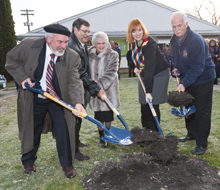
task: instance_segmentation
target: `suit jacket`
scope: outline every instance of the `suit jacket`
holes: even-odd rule
[[[37,68],[39,64],[39,56],[45,43],[45,38],[25,38],[21,43],[9,51],[6,57],[6,64],[5,66],[7,70],[13,77],[18,84],[21,84],[25,79],[30,78],[32,80],[36,80],[34,75]],[[55,68],[58,82],[62,99],[69,104],[74,106],[78,103],[83,104],[84,100],[83,95],[84,92],[82,82],[79,78],[78,67],[80,63],[80,59],[79,55],[75,52],[68,48],[67,48],[64,55],[60,57],[55,64]],[[18,121],[19,133],[19,137],[21,141],[21,153],[24,154],[28,152],[33,149],[33,145],[34,135],[33,131],[34,127],[33,109],[34,103],[33,97],[33,93],[27,90],[24,90],[20,87],[18,92],[17,107]],[[66,119],[69,131],[72,154],[73,162],[74,164],[75,152],[75,139],[71,137],[75,137],[75,116],[73,116],[72,112],[66,109],[64,109]]]
[[[80,75],[80,79],[83,81],[84,89],[84,97],[85,101],[84,105],[87,106],[85,105],[89,102],[90,96],[91,94],[93,97],[97,96],[97,95],[101,88],[99,87],[95,81],[91,79],[91,75],[90,71],[88,53],[86,44],[84,50],[81,44],[73,32],[70,36],[69,39],[68,46],[75,51],[80,55],[81,61],[80,65],[78,69]]]

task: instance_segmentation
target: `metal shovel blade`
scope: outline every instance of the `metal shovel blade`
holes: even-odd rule
[[[171,108],[171,113],[177,116],[184,117],[186,117],[192,114],[196,111],[196,109],[194,105],[190,106],[187,110],[185,107],[186,106],[182,106],[181,105],[180,110],[174,109],[176,108]]]
[[[105,134],[103,138],[102,136],[101,139],[106,141],[109,142],[116,144],[123,145],[130,145],[134,143],[129,139],[134,135],[129,131],[121,129],[111,126],[111,127],[108,131],[107,133],[105,130]]]

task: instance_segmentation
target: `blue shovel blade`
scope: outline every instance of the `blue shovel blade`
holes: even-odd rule
[[[129,139],[134,135],[129,131],[125,130],[114,127],[111,127],[107,133],[106,131],[104,137],[101,138],[101,139],[111,143],[122,145],[130,145],[134,143]],[[112,134],[114,135],[111,135]]]

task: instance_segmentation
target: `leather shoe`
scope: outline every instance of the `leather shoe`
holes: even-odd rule
[[[24,172],[28,174],[33,174],[31,173],[36,172],[36,167],[33,162],[32,164],[24,165]]]
[[[66,177],[70,179],[75,177],[77,173],[76,174],[76,170],[72,167],[63,167],[63,171],[64,171]]]
[[[187,136],[185,137],[179,138],[179,142],[186,142],[188,140],[195,140],[197,138],[194,138]]]
[[[80,152],[75,154],[75,158],[79,161],[82,161],[90,159],[90,157],[86,155],[84,155],[84,154]]]
[[[107,142],[101,139],[100,138],[100,143],[103,147],[107,147]]]
[[[90,144],[86,143],[79,142],[79,147],[85,147],[90,146],[88,145]]]
[[[207,147],[203,148],[205,147],[200,146],[196,146],[196,147],[192,152],[192,154],[199,155],[200,155],[204,154],[207,149]]]

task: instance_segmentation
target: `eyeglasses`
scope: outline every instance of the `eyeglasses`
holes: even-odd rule
[[[107,43],[103,42],[101,43],[96,43],[97,47],[98,46],[104,45],[103,46]]]
[[[85,33],[91,34],[90,33],[92,32],[90,31],[79,29],[80,30],[84,32]]]

